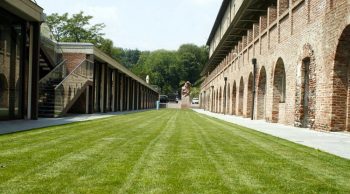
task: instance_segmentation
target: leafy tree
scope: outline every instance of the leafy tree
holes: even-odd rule
[[[190,81],[193,85],[200,77],[200,73],[203,68],[204,65],[208,59],[208,52],[206,48],[207,47],[199,47],[195,45],[191,44],[183,44],[177,51],[179,59],[179,65],[181,69],[181,77],[182,81]]]
[[[88,15],[84,15],[82,11],[77,14],[74,14],[70,17],[67,12],[61,15],[57,13],[52,14],[48,16],[46,22],[53,34],[56,40],[60,42],[87,42],[92,43],[106,53],[111,55],[113,46],[113,42],[111,40],[103,38],[104,34],[102,31],[105,27],[105,24],[102,23],[91,25],[90,22],[93,17]]]
[[[152,52],[142,52],[137,63],[138,64],[133,65],[131,69],[135,74],[143,78],[148,75],[150,76],[151,84],[158,85],[161,89],[162,93],[166,94],[173,93],[179,91],[185,81],[189,81],[193,84],[199,85],[200,81],[197,83],[196,81],[200,79],[200,72],[207,61],[208,57],[208,52],[206,47],[199,47],[195,45],[191,44],[186,44],[181,46],[177,51],[172,51],[160,50]]]
[[[141,55],[141,51],[137,49],[127,49],[119,48],[115,48],[114,47],[112,56],[118,61],[124,65],[128,68],[131,69],[133,65],[137,64],[138,61]]]
[[[59,15],[58,13],[54,13],[46,17],[46,22],[48,26],[51,30],[56,41],[61,42],[62,37],[66,36],[65,35],[65,27],[67,24],[68,17],[68,13],[62,14],[64,15]]]
[[[150,77],[150,81],[152,85],[158,85],[161,89],[162,93],[166,94],[178,92],[185,81],[189,81],[195,86],[199,86],[202,81],[200,78],[200,73],[204,65],[208,59],[208,50],[206,46],[199,47],[193,44],[184,44],[176,51],[159,50],[151,52],[147,51],[142,51],[135,49],[126,49],[114,47],[113,42],[109,39],[104,38],[102,31],[105,27],[104,23],[91,25],[90,22],[93,17],[92,16],[84,15],[84,12],[80,12],[71,16],[67,13],[60,15],[55,13],[47,17],[47,23],[57,41],[70,42],[88,42],[93,44],[131,70],[144,80],[148,74]]]

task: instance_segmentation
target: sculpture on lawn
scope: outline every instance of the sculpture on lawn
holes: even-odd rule
[[[187,81],[182,88],[181,93],[181,98],[182,96],[181,103],[181,108],[186,109],[184,108],[189,108],[190,106],[190,97],[191,87],[191,83],[188,81]]]

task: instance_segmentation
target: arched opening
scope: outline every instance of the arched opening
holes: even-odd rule
[[[266,80],[267,82],[266,76],[266,72],[265,67],[262,67],[260,70],[258,83],[257,100],[257,118],[258,120],[265,119],[266,107]]]
[[[228,85],[226,95],[226,109],[225,113],[230,113],[230,100],[231,102],[230,97],[231,99],[230,92],[230,83],[228,83]]]
[[[334,131],[345,131],[345,130],[349,131],[349,116],[350,112],[349,107],[349,100],[350,92],[349,88],[350,84],[349,85],[350,77],[349,69],[350,55],[350,26],[347,26],[344,30],[339,40],[338,46],[336,51],[334,65],[333,90],[334,95],[332,97],[332,112],[331,129]]]
[[[213,112],[216,112],[216,104],[218,100],[216,98],[217,95],[215,94],[217,93],[215,89],[214,91],[214,95],[213,102]]]
[[[253,98],[252,100],[253,96],[253,75],[251,72],[249,75],[248,81],[247,96],[247,100],[246,98],[247,103],[246,107],[247,107],[246,113],[246,117],[251,117],[252,110]]]
[[[284,103],[285,105],[286,93],[286,76],[284,64],[283,59],[279,58],[276,64],[274,73],[273,84],[273,95],[272,114],[272,122],[276,123],[280,122],[284,118],[283,117],[281,109],[284,110],[283,107]]]
[[[239,91],[239,98],[238,111],[238,115],[243,115],[243,107],[244,91],[244,83],[243,78],[242,76],[240,80]]]
[[[6,117],[8,116],[9,102],[9,88],[8,84],[7,79],[4,74],[0,74],[0,118],[2,117]]]
[[[223,92],[222,94],[222,89],[220,86],[219,95],[219,102],[218,109],[218,113],[222,113],[222,108],[223,100],[222,96]]]
[[[316,94],[316,87],[315,70],[316,66],[315,63],[315,59],[312,48],[309,44],[306,44],[303,49],[303,54],[297,74],[296,86],[295,105],[295,126],[300,127],[304,127],[304,128],[308,127],[312,128],[314,124],[315,116]]]
[[[219,91],[217,88],[216,95],[216,105],[215,112],[218,113],[219,109]]]
[[[236,81],[234,81],[232,89],[232,97],[231,101],[232,109],[232,114],[235,115],[236,115],[236,106],[237,90]]]

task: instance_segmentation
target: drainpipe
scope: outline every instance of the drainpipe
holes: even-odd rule
[[[224,77],[225,84],[224,87],[224,100],[223,107],[224,111],[223,111],[225,115],[226,113],[226,97],[227,83],[227,77]]]
[[[211,101],[210,106],[210,110],[208,111],[213,112],[214,104],[214,99],[215,101],[214,96],[214,86],[211,86],[211,100],[210,98]]]
[[[253,69],[253,92],[252,101],[252,105],[251,120],[254,120],[254,113],[255,101],[256,89],[255,84],[256,86],[256,69],[257,59],[255,58],[252,59]]]

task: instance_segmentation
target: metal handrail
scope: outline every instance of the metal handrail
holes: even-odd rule
[[[64,65],[67,60],[64,60],[61,62],[52,70],[46,75],[41,79],[40,78],[39,83],[46,79],[48,77],[52,75],[57,69],[63,65]]]
[[[49,35],[49,37],[48,37],[43,34],[41,34],[41,38],[44,39],[46,40],[44,41],[50,41],[54,46],[54,50],[55,54],[57,54],[56,49],[57,49],[61,52],[62,56],[61,56],[62,58],[59,60],[64,60],[64,56],[63,56],[64,54],[63,50],[59,44],[58,40],[56,40],[52,30],[47,24],[48,23],[43,23],[42,26],[43,28],[47,27]],[[55,60],[57,60],[56,58]]]
[[[74,74],[76,70],[84,64],[84,62],[94,63],[90,60],[86,59],[84,60],[76,67],[59,83],[55,88],[55,90],[62,85],[63,85],[63,84],[65,81],[66,80],[73,74]]]

